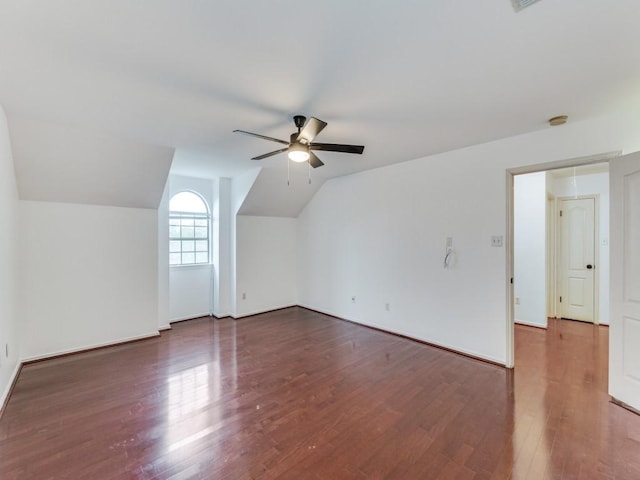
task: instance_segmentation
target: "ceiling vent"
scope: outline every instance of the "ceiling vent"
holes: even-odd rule
[[[516,12],[518,12],[527,7],[539,1],[540,0],[511,0],[512,2],[513,7]]]

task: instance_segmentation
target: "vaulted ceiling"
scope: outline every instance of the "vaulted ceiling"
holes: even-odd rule
[[[640,11],[636,0],[543,0],[516,14],[509,0],[307,1],[303,0],[143,1],[118,0],[0,1],[0,101],[7,113],[17,147],[15,154],[17,170],[29,143],[39,141],[32,124],[50,123],[79,131],[86,129],[139,145],[176,149],[172,168],[175,173],[206,177],[233,176],[258,166],[250,157],[279,148],[277,144],[232,133],[237,128],[285,139],[294,129],[291,116],[300,112],[329,122],[318,141],[367,145],[363,156],[329,153],[319,155],[326,165],[312,172],[314,184],[303,193],[272,195],[274,188],[286,188],[287,162],[283,154],[259,162],[263,170],[245,208],[250,212],[294,215],[325,179],[549,127],[544,121],[553,115],[568,114],[572,122],[622,109],[640,108]],[[37,185],[39,161],[63,176],[75,170],[74,182],[83,180],[77,168],[86,152],[86,144],[73,162],[39,151],[29,156],[30,185]],[[305,165],[292,165],[297,180],[307,185]],[[150,175],[148,182],[158,182],[157,175]]]

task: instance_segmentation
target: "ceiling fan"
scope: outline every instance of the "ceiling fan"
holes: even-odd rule
[[[242,130],[234,130],[234,132],[244,134],[287,145],[287,147],[252,158],[252,160],[260,160],[281,153],[287,152],[290,160],[300,163],[308,161],[311,167],[317,168],[325,164],[315,155],[314,151],[326,151],[359,154],[363,154],[364,146],[339,144],[320,143],[312,142],[315,138],[328,124],[314,117],[308,119],[304,116],[300,115],[295,115],[293,119],[298,131],[291,134],[289,141],[282,140]]]

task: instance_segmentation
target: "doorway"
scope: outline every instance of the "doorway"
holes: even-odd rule
[[[543,328],[547,328],[547,317],[599,323],[601,318],[603,323],[608,324],[608,228],[609,191],[608,162],[599,164],[567,169],[549,170],[514,176],[513,260],[514,264],[514,322],[521,324]],[[600,222],[600,209],[605,211]]]
[[[619,156],[617,152],[595,156],[515,169],[507,172],[508,194],[509,241],[507,252],[508,275],[511,280],[508,285],[508,313],[511,320],[508,324],[507,366],[514,367],[513,335],[515,322],[546,329],[548,317],[565,318],[608,324],[609,304],[608,218],[609,214],[608,175],[609,159]],[[582,255],[565,251],[563,256],[561,241],[562,229],[571,227],[571,222],[560,222],[560,213],[562,209],[564,219],[569,220],[564,211],[578,206],[574,216],[578,217],[579,208],[590,210],[579,202],[571,205],[571,200],[585,200],[593,206],[593,221],[586,220],[582,222],[583,227],[593,224],[591,241],[593,256],[581,268],[587,271],[581,282],[577,276],[563,276],[559,273],[563,260],[576,263],[585,259],[584,246],[590,242],[583,237]],[[592,291],[593,306],[585,309],[593,312],[591,317],[576,315],[577,305],[591,303],[584,294],[585,290]],[[525,174],[529,174],[533,191],[522,186]],[[518,203],[525,197],[527,213],[522,217]],[[577,235],[581,223],[574,218],[573,227],[573,237]],[[563,303],[574,305],[573,311],[562,311]],[[566,291],[571,298],[568,302]],[[598,222],[598,212],[602,217]],[[570,235],[565,230],[565,237]]]
[[[506,171],[508,228],[507,247],[507,307],[508,311],[507,332],[507,367],[514,367],[514,267],[514,176],[521,174],[597,163],[605,161],[609,163],[610,207],[601,208],[601,220],[605,214],[610,215],[610,222],[602,222],[600,226],[598,248],[611,246],[610,255],[600,257],[600,271],[611,275],[606,280],[609,285],[611,307],[600,304],[599,310],[609,315],[609,383],[608,392],[613,402],[640,413],[640,356],[638,348],[640,340],[640,251],[637,247],[640,237],[640,217],[637,212],[640,201],[640,151],[620,157],[619,153],[606,154],[587,158],[513,169]],[[604,223],[608,224],[606,230],[601,229]],[[574,197],[579,194],[574,187]]]

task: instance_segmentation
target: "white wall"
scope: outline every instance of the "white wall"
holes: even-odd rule
[[[298,218],[298,259],[299,303],[305,306],[500,362],[507,362],[507,283],[505,248],[490,247],[491,235],[506,235],[506,170],[518,166],[535,165],[618,150],[628,152],[640,150],[640,117],[633,111],[570,124],[360,173],[327,181]],[[445,270],[442,265],[446,239],[452,235],[458,254],[457,267]],[[390,303],[390,311],[385,311],[385,303]]]
[[[20,269],[22,324],[22,358],[26,360],[56,354],[158,334],[157,210],[27,201],[20,201],[21,256]]]
[[[480,162],[467,162],[465,168],[455,168],[450,161],[436,169],[423,160],[369,171],[328,181],[299,217],[299,299],[301,305],[351,320],[457,349],[475,355],[498,361],[503,360],[505,344],[504,323],[504,248],[490,247],[490,236],[504,234],[505,209],[504,172],[488,169]],[[443,269],[447,237],[452,237],[458,260],[453,268]],[[497,207],[496,215],[478,214],[484,210],[492,210]]]
[[[212,275],[214,274],[212,265],[177,266],[171,266],[169,276],[169,294],[170,298],[169,307],[169,315],[170,321],[176,321],[204,316],[209,314],[212,306]],[[210,212],[214,201],[214,180],[171,175],[169,181],[169,197],[183,191],[191,191],[200,194],[206,202]],[[166,262],[170,261],[167,254]]]
[[[237,318],[238,314],[238,302],[235,300],[238,298],[237,281],[237,240],[236,236],[237,226],[237,219],[238,213],[250,190],[256,179],[260,173],[261,167],[256,169],[235,177],[230,181],[230,200],[229,204],[230,208],[230,220],[229,224],[230,238],[230,295],[231,301],[230,310],[232,316]]]
[[[546,268],[547,264],[546,249],[546,215],[547,199],[546,172],[538,172],[530,174],[514,176],[514,280],[515,320],[519,323],[546,328],[547,324],[546,306],[547,302]]]
[[[609,206],[609,174],[605,172],[577,176],[575,186],[572,177],[563,177],[554,179],[552,187],[556,197],[570,197],[576,195],[590,195],[595,194],[599,196],[599,231],[596,238],[599,260],[595,267],[598,272],[599,289],[598,306],[599,324],[609,324]]]
[[[209,315],[211,307],[213,265],[209,264],[203,265],[170,266],[170,322],[196,318]]]
[[[236,317],[248,315],[290,306],[297,304],[297,268],[296,219],[288,218],[245,216],[238,215],[236,221],[237,228],[236,235],[237,247],[236,276],[237,280]]]
[[[0,105],[0,216],[4,225],[0,230],[0,407],[2,406],[14,377],[17,371],[20,354],[19,328],[17,298],[18,292],[17,288],[18,226],[19,203],[12,155],[5,113]],[[5,355],[7,345],[9,354]]]

